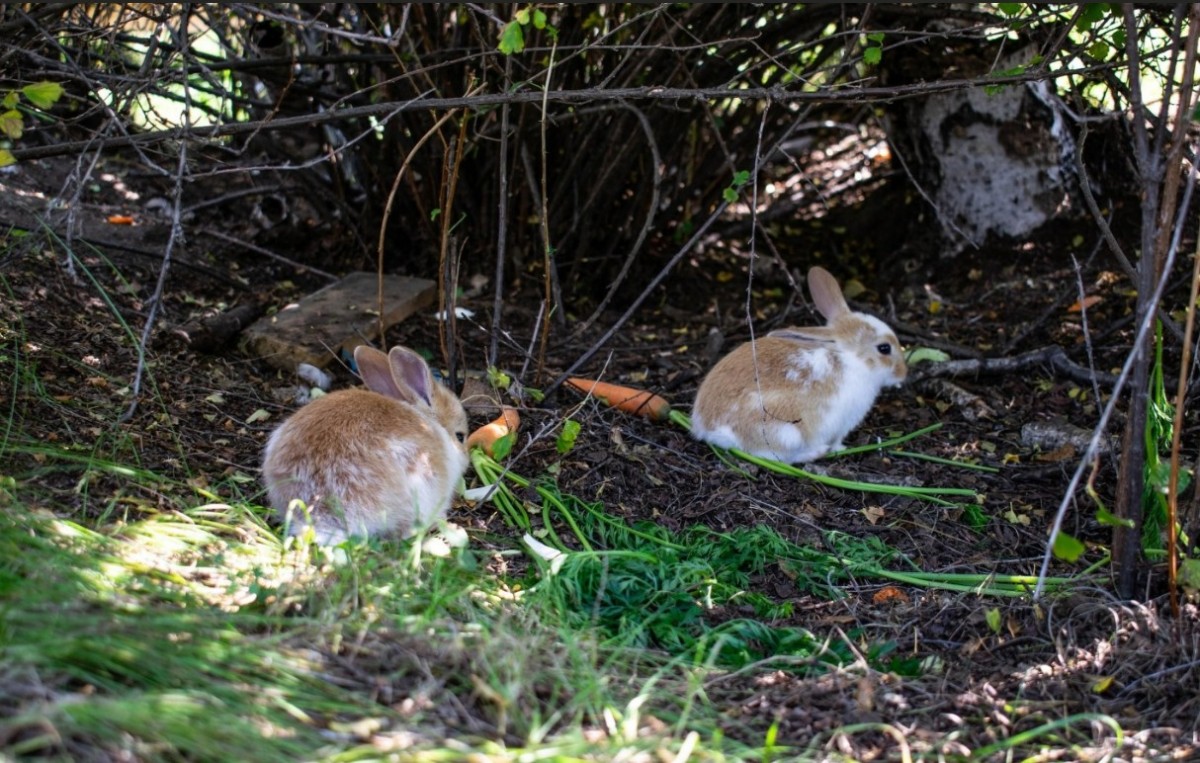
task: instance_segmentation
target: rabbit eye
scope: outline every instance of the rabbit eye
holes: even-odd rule
[[[892,350],[890,343],[880,343],[876,348],[879,353],[886,356],[891,354]]]

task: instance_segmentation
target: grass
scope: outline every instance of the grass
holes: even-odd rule
[[[598,639],[589,624],[555,613],[549,589],[520,590],[482,569],[484,560],[468,547],[435,556],[435,543],[372,542],[329,550],[282,543],[253,511],[228,505],[202,505],[93,529],[29,509],[18,501],[25,483],[13,481],[0,522],[0,709],[0,754],[73,758],[98,749],[148,760],[363,760],[392,749],[441,755],[555,750],[566,756],[675,749],[698,727],[710,734],[721,727],[712,708],[693,701],[689,665],[658,652]],[[651,712],[679,728],[647,735],[638,720]],[[724,739],[711,748],[740,757],[746,745]],[[457,716],[451,724],[443,718],[449,707]]]
[[[925,669],[896,642],[876,640],[855,628],[818,630],[801,621],[791,605],[757,590],[762,576],[786,574],[800,593],[835,601],[853,580],[869,579],[981,596],[1023,596],[1029,580],[998,575],[936,575],[924,572],[877,539],[826,533],[819,548],[797,545],[762,525],[721,533],[699,525],[675,533],[653,523],[625,524],[599,503],[562,492],[550,476],[524,477],[477,453],[472,460],[479,478],[498,487],[490,500],[514,531],[514,536],[452,543],[456,533],[319,548],[280,535],[262,519],[248,475],[226,473],[217,484],[181,482],[192,474],[181,455],[176,478],[155,472],[125,428],[104,425],[120,410],[98,408],[76,418],[93,433],[64,429],[61,443],[32,442],[20,432],[26,405],[68,409],[74,402],[46,389],[25,347],[25,325],[0,326],[0,375],[12,381],[0,446],[0,575],[0,758],[183,760],[577,760],[823,760],[833,736],[878,733],[883,723],[830,730],[809,740],[778,740],[769,718],[734,719],[713,695],[715,682],[762,674],[915,677]],[[974,493],[950,487],[910,495],[934,503],[973,499]],[[779,472],[849,490],[865,488],[797,470]],[[151,404],[166,409],[150,378]],[[1019,740],[1041,738],[1035,728]]]
[[[586,537],[590,550],[549,549],[551,559],[528,550],[529,572],[502,577],[485,569],[496,553],[511,558],[516,548],[484,554],[476,544],[448,545],[433,537],[318,548],[278,537],[252,505],[199,503],[187,487],[151,472],[83,461],[72,452],[41,448],[41,469],[98,469],[132,495],[151,488],[171,498],[159,511],[83,524],[30,508],[25,499],[37,493],[36,480],[7,478],[0,496],[0,662],[0,754],[75,758],[99,750],[149,760],[375,760],[387,752],[436,761],[470,753],[506,759],[609,759],[646,754],[703,759],[820,758],[721,717],[721,708],[707,701],[705,678],[746,670],[810,674],[831,669],[917,676],[922,667],[890,642],[871,643],[852,632],[833,638],[796,624],[790,607],[754,590],[754,578],[776,565],[789,571],[800,590],[829,599],[840,595],[838,581],[904,566],[902,558],[879,542],[830,534],[825,550],[798,547],[762,525],[721,534],[700,526],[675,534],[650,523],[629,527],[608,516],[603,507],[560,492],[550,481],[536,483],[552,518],[565,511],[573,521],[554,523]],[[908,584],[928,585],[919,570],[889,573]],[[950,581],[987,593],[1002,581],[992,580]]]

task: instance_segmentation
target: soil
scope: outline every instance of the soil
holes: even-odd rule
[[[211,353],[195,352],[170,331],[177,325],[257,300],[279,307],[327,283],[312,267],[338,271],[338,255],[353,238],[284,185],[268,193],[242,194],[257,181],[228,172],[187,188],[188,212],[164,289],[138,404],[129,417],[137,358],[134,341],[145,327],[170,231],[168,181],[135,172],[119,156],[103,160],[74,204],[74,263],[63,258],[67,219],[45,211],[76,169],[73,161],[32,161],[3,176],[0,320],[16,333],[18,392],[5,395],[14,432],[210,487],[256,471],[261,449],[272,427],[294,408],[298,381],[229,345]],[[883,540],[925,571],[1037,574],[1051,524],[1080,458],[1080,444],[1029,440],[1028,425],[1089,434],[1112,387],[1047,363],[1026,368],[920,381],[886,392],[846,445],[861,445],[940,423],[905,449],[948,462],[872,452],[819,463],[829,474],[866,481],[973,488],[982,498],[972,511],[830,488],[752,468],[739,473],[678,427],[620,413],[562,389],[523,411],[525,437],[511,466],[532,476],[557,463],[559,486],[627,521],[648,519],[675,530],[699,523],[720,531],[765,522],[791,541],[819,545],[826,529]],[[799,594],[784,568],[756,580],[759,590],[794,606],[793,623],[856,645],[890,641],[925,666],[919,677],[836,671],[810,677],[775,669],[732,673],[709,685],[707,696],[759,735],[777,723],[779,740],[797,740],[854,723],[893,724],[914,745],[939,743],[947,756],[981,747],[993,739],[1080,713],[1106,713],[1137,733],[1119,753],[1124,760],[1200,755],[1200,613],[1186,598],[1178,621],[1169,614],[1161,569],[1153,566],[1142,582],[1142,602],[1119,601],[1103,566],[1095,579],[1064,598],[1004,601],[860,579],[835,603]],[[1133,289],[1088,218],[1057,221],[1032,240],[943,255],[900,177],[879,173],[841,188],[826,203],[768,224],[750,261],[746,220],[734,215],[675,272],[579,373],[658,391],[684,411],[714,359],[746,339],[746,285],[751,272],[755,332],[816,319],[792,281],[814,263],[838,275],[856,308],[875,312],[894,326],[905,346],[941,348],[954,358],[1006,358],[1057,346],[1080,368],[1112,373],[1122,365],[1131,345]],[[556,325],[540,380],[525,356],[538,312],[535,277],[506,294],[500,364],[529,386],[544,386],[590,348],[620,315],[615,309],[578,336]],[[42,469],[48,509],[93,513],[146,510],[95,499],[121,490],[98,476],[81,495],[77,473]],[[1080,489],[1069,500],[1064,529],[1089,545],[1078,564],[1053,563],[1050,574],[1070,575],[1104,556],[1110,532],[1096,521],[1097,504]],[[461,303],[476,314],[458,324],[466,366],[481,372],[490,338],[492,295],[488,288]],[[1108,731],[1082,722],[1058,733],[1072,759],[1096,759],[1113,752]],[[830,744],[860,761],[894,756],[897,742],[878,725]],[[513,533],[497,516],[461,507],[451,515],[484,543],[514,546]],[[423,314],[391,330],[387,341],[437,352],[437,322]],[[1109,449],[1089,472],[1098,498],[1111,508],[1118,455]],[[575,449],[563,458],[555,450],[554,427],[568,413],[583,425]],[[1185,463],[1195,462],[1196,421],[1190,416],[1183,435]],[[1136,231],[1135,211],[1117,205],[1118,230]],[[649,256],[666,261],[677,245],[663,237]],[[1169,307],[1185,304],[1185,277],[1164,301]],[[966,470],[952,461],[995,467],[995,471]],[[133,225],[109,223],[109,215],[130,215]],[[350,373],[337,369],[337,385],[353,384]],[[998,630],[987,619],[992,607],[1001,614]],[[1121,432],[1120,412],[1107,431]],[[479,409],[473,426],[491,416]]]

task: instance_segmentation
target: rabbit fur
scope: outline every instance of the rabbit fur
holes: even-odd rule
[[[464,444],[468,423],[464,408],[452,391],[434,380],[426,362],[414,351],[396,346],[388,353],[360,345],[353,354],[366,389],[348,389],[319,397],[295,412],[271,434],[264,453],[262,470],[271,508],[293,536],[312,526],[319,544],[336,544],[351,536],[405,535],[444,516],[469,462]]]
[[[816,265],[809,271],[808,282],[814,305],[827,322],[823,327],[786,327],[738,347],[713,366],[699,388],[692,411],[692,433],[695,438],[726,448],[737,448],[754,455],[790,463],[809,462],[843,447],[843,439],[864,419],[882,388],[900,384],[908,374],[902,348],[892,329],[875,317],[851,311],[834,276]]]

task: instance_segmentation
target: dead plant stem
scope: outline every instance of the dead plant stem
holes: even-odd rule
[[[458,109],[451,109],[444,114],[422,136],[409,151],[393,180],[381,218],[377,248],[377,297],[379,336],[380,343],[384,341],[383,310],[383,259],[387,226],[399,186],[417,152],[439,129],[447,121],[457,113]],[[480,91],[483,87],[477,87],[468,97]]]
[[[547,120],[548,102],[546,98],[550,90],[557,42],[556,37],[552,44],[549,60],[546,71],[546,82],[543,94],[540,125],[540,150],[541,158],[540,177],[541,199],[540,228],[543,245],[544,279],[544,300],[547,307],[543,314],[542,334],[538,352],[538,360],[535,383],[540,384],[543,376],[548,345],[551,318],[556,309],[562,310],[562,305],[555,302],[553,284],[553,250],[551,242],[548,217],[549,211],[547,173],[548,156],[547,145]]]
[[[439,334],[442,356],[447,364],[451,385],[455,382],[457,355],[453,340],[456,335],[455,294],[457,283],[457,267],[451,263],[452,256],[450,240],[453,224],[452,215],[462,160],[466,144],[466,132],[469,116],[464,114],[460,122],[459,134],[447,153],[447,168],[449,179],[446,187],[441,216],[442,221],[438,273],[438,303],[443,311],[444,319],[441,323]]]

